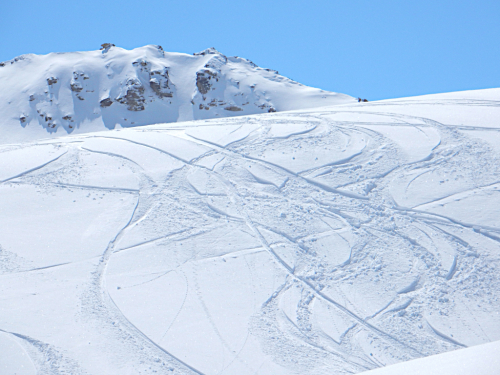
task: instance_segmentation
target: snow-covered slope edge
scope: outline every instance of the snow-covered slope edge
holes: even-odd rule
[[[469,348],[458,350],[398,364],[362,373],[362,375],[464,375],[498,375],[500,372],[500,341],[484,344]]]
[[[84,134],[0,146],[0,354],[0,374],[103,374],[310,375],[352,374],[500,339],[500,88],[249,116],[171,123]]]
[[[96,51],[67,53],[53,53],[46,55],[23,55],[0,64],[0,121],[1,143],[9,143],[46,137],[53,133],[60,135],[158,123],[262,113],[354,102],[353,97],[304,86],[280,75],[276,71],[260,68],[247,59],[236,57],[227,57],[212,48],[193,55],[166,52],[159,46],[150,45],[129,51],[115,46]]]

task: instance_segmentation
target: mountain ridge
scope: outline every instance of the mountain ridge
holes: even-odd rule
[[[105,42],[101,50],[80,52],[52,53],[45,55],[25,54],[0,64],[0,81],[5,89],[0,94],[0,111],[5,115],[0,129],[12,143],[26,138],[35,139],[56,133],[75,133],[151,124],[273,112],[355,102],[350,96],[308,87],[280,75],[274,70],[261,68],[249,60],[237,56],[227,57],[212,47],[192,55],[164,51],[161,46],[149,45],[128,51]],[[22,136],[6,135],[10,133],[19,134],[19,125],[27,131],[21,132]]]

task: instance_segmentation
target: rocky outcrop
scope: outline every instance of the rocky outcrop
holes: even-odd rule
[[[174,95],[174,87],[169,78],[169,68],[167,67],[152,69],[152,64],[146,60],[142,59],[134,62],[132,64],[137,70],[137,75],[136,82],[137,82],[141,82],[142,92],[137,91],[135,92],[138,96],[142,96],[145,91],[144,74],[147,73],[149,77],[149,86],[159,99],[168,98],[172,98]],[[163,49],[158,45],[160,53],[163,53]],[[137,83],[134,85],[138,87]]]
[[[115,44],[109,43],[104,43],[102,44],[101,45],[100,51],[101,50],[108,49],[114,46],[115,46]]]
[[[234,111],[232,112],[242,111],[243,109],[239,107],[235,106],[230,106],[223,108],[228,111]]]
[[[70,81],[70,87],[73,92],[77,92],[77,93],[82,91],[83,89],[82,83],[80,82],[76,82],[72,81],[71,83]]]
[[[112,105],[113,103],[113,102],[110,98],[106,98],[100,101],[100,107],[108,107]]]
[[[204,70],[195,74],[197,74],[196,81],[196,85],[198,90],[201,94],[205,94],[209,92],[212,86],[212,84],[211,80],[214,79],[214,82],[218,81],[217,77],[217,73],[207,69]]]
[[[195,56],[202,56],[214,54],[223,55],[213,47],[210,47],[200,52],[194,53],[192,54]]]
[[[145,60],[138,60],[140,61],[136,61],[131,64],[135,67],[148,67],[150,64]],[[146,70],[148,70],[147,68]]]
[[[25,55],[22,55],[8,61],[0,62],[0,67],[4,67],[8,65],[9,61],[11,65],[19,61],[25,60],[27,59]]]
[[[168,73],[168,69],[169,68],[165,67],[161,70],[154,70],[150,72],[150,81],[149,81],[151,89],[154,91],[159,98],[169,97],[169,98],[173,97],[173,91],[170,87],[171,84]]]
[[[104,51],[102,52],[103,54],[108,52],[110,48],[115,46],[115,44],[109,43],[104,43],[100,45],[102,46],[101,47],[100,50]]]
[[[49,129],[53,129],[56,128],[57,124],[55,121],[53,121],[52,115],[47,114],[46,112],[40,109],[38,109],[37,112],[39,116],[41,121],[43,121],[45,127]]]
[[[236,57],[227,58],[216,50],[211,48],[194,55],[214,55],[207,62],[196,74],[196,85],[197,91],[193,97],[192,101],[197,107],[199,111],[206,111],[211,110],[215,112],[215,116],[228,116],[227,112],[244,112],[244,107],[252,103],[258,108],[259,112],[276,112],[274,105],[265,96],[265,92],[259,93],[256,92],[256,85],[249,85],[247,89],[240,87],[241,81],[233,78],[226,77],[226,71],[225,66],[230,62],[234,62],[243,63],[255,68],[256,66],[248,60]],[[267,70],[267,71],[275,73],[275,71]]]
[[[136,78],[131,78],[126,81],[125,87],[122,91],[122,94],[117,97],[116,101],[122,104],[127,105],[127,109],[131,111],[141,111],[145,110],[145,100],[144,93],[145,89],[140,80]]]
[[[72,76],[72,78],[70,82],[70,87],[71,91],[75,93],[75,95],[78,99],[82,101],[85,100],[83,96],[84,87],[88,85],[83,81],[91,79],[90,78],[85,72],[79,71],[73,71]],[[88,90],[89,92],[92,90]]]
[[[50,86],[57,83],[58,82],[58,78],[56,77],[49,77],[51,78],[47,78],[47,82],[49,86]]]
[[[266,111],[269,113],[276,112],[276,110],[272,105],[271,103],[263,103],[265,104],[253,103],[260,109]]]
[[[0,91],[0,112],[17,126],[30,124],[28,131],[36,124],[51,133],[64,131],[68,133],[86,123],[89,129],[96,129],[103,124],[107,128],[137,126],[155,123],[204,119],[271,112],[284,109],[293,109],[298,95],[303,95],[300,87],[284,77],[279,76],[273,71],[260,68],[248,60],[238,57],[228,57],[211,48],[192,55],[165,52],[160,46],[145,46],[129,52],[110,43],[103,43],[101,51],[50,54],[45,56],[25,55],[3,62],[0,68],[0,80],[7,78],[10,87]],[[310,88],[303,91],[308,108],[314,99],[324,105],[333,102],[319,100],[329,94],[316,90],[311,97]],[[16,79],[9,79],[12,74],[17,75]],[[296,98],[288,102],[287,97]]]
[[[165,56],[165,52],[161,45],[157,45],[156,47],[159,52],[162,55],[160,56]]]

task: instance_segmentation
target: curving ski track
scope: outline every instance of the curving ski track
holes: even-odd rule
[[[69,137],[29,144],[0,147],[0,159],[36,146],[46,162],[8,167],[13,171],[0,182],[0,280],[2,333],[19,342],[40,374],[86,373],[93,374],[347,374],[500,339],[500,284],[499,269],[500,223],[494,209],[500,206],[500,147],[493,141],[500,130],[500,103],[488,89],[478,98],[434,96],[257,116],[151,126]],[[206,125],[221,133],[219,137],[207,136]],[[65,151],[54,158],[54,151],[62,146]],[[487,106],[489,116],[479,116]],[[464,121],[455,122],[461,112]]]

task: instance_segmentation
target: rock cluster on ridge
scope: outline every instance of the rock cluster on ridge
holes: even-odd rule
[[[53,134],[58,136],[74,132],[83,132],[160,123],[263,113],[307,108],[354,102],[352,97],[305,86],[280,75],[274,70],[260,68],[249,60],[238,57],[226,57],[213,47],[192,55],[165,52],[162,47],[151,45],[127,51],[110,43],[103,43],[101,50],[84,52],[56,53],[45,55],[28,54],[0,64],[0,81],[4,89],[0,94],[0,110],[4,115],[0,124],[0,130],[7,135],[4,142],[43,138]]]

